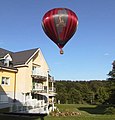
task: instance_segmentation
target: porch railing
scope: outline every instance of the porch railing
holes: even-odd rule
[[[32,70],[32,75],[44,76],[48,76],[42,71]]]
[[[31,90],[43,93],[47,93],[47,86],[41,86],[33,85],[33,89]]]
[[[56,88],[54,87],[49,87],[49,92],[56,92]]]
[[[25,103],[21,105],[17,103],[12,103],[10,108],[10,112],[14,112],[27,113],[48,113],[48,107],[47,103],[43,102],[45,101],[43,100],[32,99],[25,102]]]

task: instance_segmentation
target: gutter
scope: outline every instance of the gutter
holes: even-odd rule
[[[13,66],[16,68],[17,67],[28,67],[28,65],[27,64],[23,64],[21,65],[17,65]]]
[[[17,101],[16,100],[16,74],[15,72],[15,76],[14,85],[14,98],[13,102]]]
[[[8,71],[17,72],[19,70],[12,68],[4,67],[0,66],[0,70],[4,70]]]

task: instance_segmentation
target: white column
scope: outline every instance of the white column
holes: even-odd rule
[[[24,105],[26,101],[25,102],[26,97],[26,93],[23,93],[23,99]]]
[[[49,113],[48,107],[49,105],[49,88],[48,79],[49,71],[47,71],[47,97],[46,95],[47,99],[47,104],[46,111],[48,115]]]
[[[52,111],[54,111],[54,97],[52,97]]]
[[[48,96],[49,93],[49,89],[48,80],[48,75],[49,71],[47,71],[47,80],[46,84],[47,88],[47,95],[46,96],[48,100],[49,96],[48,98],[49,94]]]
[[[29,99],[32,99],[32,96],[30,92],[29,95]]]
[[[52,81],[52,91],[54,91],[54,85]]]

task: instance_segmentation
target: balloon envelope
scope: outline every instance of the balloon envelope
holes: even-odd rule
[[[57,8],[53,9],[47,12],[43,17],[42,22],[42,26],[44,31],[49,38],[62,50],[62,49],[65,45],[71,38],[74,34],[78,25],[78,18],[75,13],[71,10],[66,8]]]

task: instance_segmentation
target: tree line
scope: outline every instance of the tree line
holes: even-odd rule
[[[106,80],[99,80],[83,81],[78,81],[64,80],[56,81],[55,85],[56,89],[56,93],[57,93],[56,97],[56,101],[57,103],[66,104],[82,104],[86,103],[93,104],[115,104],[115,61],[111,64],[113,65],[112,69],[108,74],[108,79]]]

